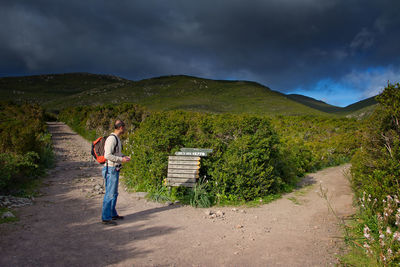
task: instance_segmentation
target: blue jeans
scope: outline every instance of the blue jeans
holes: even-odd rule
[[[103,178],[105,179],[105,192],[102,209],[102,220],[111,220],[113,216],[118,216],[116,209],[115,209],[117,201],[118,193],[119,175],[119,171],[117,171],[115,167],[109,167],[105,166],[102,171]]]

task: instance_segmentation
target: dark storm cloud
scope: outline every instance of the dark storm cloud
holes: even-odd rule
[[[258,81],[276,90],[289,91],[298,88],[310,88],[323,79],[342,80],[358,71],[362,72],[372,67],[389,67],[396,77],[400,62],[398,50],[400,46],[400,2],[396,0],[391,1],[355,0],[350,1],[338,0],[308,0],[294,1],[288,0],[256,1],[221,0],[213,1],[164,1],[160,0],[134,1],[22,1],[0,1],[0,75],[7,75],[82,71],[114,74],[133,79],[172,74],[184,74],[221,79],[242,79]]]

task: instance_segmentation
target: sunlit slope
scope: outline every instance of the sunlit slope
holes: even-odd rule
[[[132,101],[140,103],[152,109],[161,110],[181,109],[199,111],[244,113],[265,114],[320,114],[320,112],[289,99],[285,95],[278,92],[272,91],[268,88],[257,83],[242,81],[220,81],[203,79],[185,76],[171,76],[145,80],[136,83],[134,87],[129,90],[125,88],[120,88],[115,91],[123,97],[123,95]]]
[[[11,100],[17,102],[36,102],[51,110],[59,110],[71,106],[129,103],[135,103],[143,105],[152,110],[169,110],[180,109],[207,112],[223,113],[225,112],[238,113],[295,115],[328,115],[328,113],[350,113],[358,110],[359,105],[343,108],[332,106],[320,101],[300,95],[287,95],[271,90],[267,87],[255,82],[237,81],[213,80],[181,75],[175,76],[166,76],[136,81],[132,81],[109,75],[100,75],[85,73],[71,73],[67,74],[41,75],[33,76],[0,78],[0,91],[3,100]],[[371,103],[365,102],[363,108]]]

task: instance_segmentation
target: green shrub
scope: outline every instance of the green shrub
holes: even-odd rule
[[[203,208],[211,207],[213,205],[214,199],[212,195],[207,191],[206,186],[204,183],[201,182],[195,186],[191,191],[190,189],[189,197],[190,205],[194,207],[198,207]]]
[[[393,196],[388,195],[385,199],[379,200],[372,198],[364,192],[358,201],[359,206],[359,210],[355,217],[354,224],[348,228],[346,239],[350,247],[349,251],[342,259],[343,265],[360,266],[398,266],[400,262],[400,201],[397,196]]]
[[[18,105],[11,103],[1,103],[0,108],[0,191],[7,191],[11,186],[16,187],[25,181],[28,181],[43,174],[45,168],[51,167],[54,160],[51,139],[51,135],[47,133],[47,128],[44,120],[45,114],[41,106],[28,104]]]
[[[382,93],[377,98],[379,106],[371,117],[363,132],[361,148],[354,157],[352,161],[352,185],[356,194],[360,197],[362,193],[371,194],[372,198],[383,199],[388,195],[399,195],[400,187],[399,188],[400,176],[400,128],[399,124],[400,114],[400,84],[393,85],[389,84]]]
[[[4,153],[9,152],[22,154],[31,151],[39,152],[42,143],[40,141],[41,135],[46,131],[46,127],[44,119],[44,111],[39,105],[17,105],[10,103],[2,103],[0,106],[0,150]]]
[[[5,189],[12,184],[16,184],[21,179],[27,177],[32,177],[36,175],[39,166],[36,164],[39,159],[39,155],[35,152],[27,152],[26,154],[22,155],[10,153],[0,153],[0,189]]]
[[[207,191],[214,195],[221,194],[232,200],[249,200],[282,190],[284,184],[293,182],[294,177],[287,177],[283,179],[279,176],[284,172],[280,168],[280,146],[278,137],[272,127],[268,118],[245,115],[216,115],[177,111],[154,113],[144,121],[134,135],[127,136],[130,141],[125,147],[127,154],[131,154],[133,160],[124,169],[128,185],[138,190],[150,191],[160,185],[167,174],[168,156],[172,155],[182,147],[212,148],[214,151],[207,157],[202,159],[202,168],[199,174],[208,181]]]
[[[286,168],[290,173],[294,173],[298,176],[302,176],[306,173],[315,171],[326,167],[338,165],[349,161],[360,146],[360,126],[361,122],[354,119],[313,116],[278,116],[273,118],[272,123],[280,137],[280,142],[282,145],[282,150],[289,161]]]
[[[162,202],[169,201],[170,199],[170,195],[166,186],[158,186],[160,187],[153,189],[155,190],[150,191],[148,197],[153,200],[157,202]]]
[[[41,144],[41,146],[39,150],[39,166],[43,167],[44,168],[50,168],[54,166],[55,160],[52,143],[51,138],[51,134],[46,132],[47,133],[44,133],[40,136],[39,141]]]
[[[358,264],[363,261],[374,266],[398,266],[400,262],[400,202],[398,198],[400,189],[399,184],[400,178],[400,128],[399,124],[400,112],[400,84],[389,84],[377,98],[379,105],[367,123],[363,126],[361,138],[361,147],[353,157],[351,172],[352,176],[351,183],[359,202],[360,209],[356,215],[353,225],[350,229],[351,236],[346,237],[352,249],[343,259],[344,264],[354,264],[356,258]]]
[[[98,137],[108,135],[113,130],[113,126],[117,117],[125,122],[128,131],[134,131],[143,119],[148,116],[148,112],[141,106],[132,104],[122,104],[120,105],[87,106],[83,107],[73,107],[62,110],[58,116],[59,120],[64,122],[70,126],[76,132],[88,140],[93,141]]]
[[[358,138],[359,122],[353,119],[310,116],[279,116],[271,118],[247,115],[236,115],[228,114],[220,115],[178,111],[160,112],[149,113],[139,106],[128,104],[120,106],[107,105],[96,107],[82,107],[66,109],[60,113],[59,118],[69,124],[74,130],[90,139],[106,134],[111,130],[113,121],[118,117],[124,120],[128,126],[129,132],[124,138],[124,153],[132,156],[132,161],[123,168],[127,186],[135,190],[153,192],[157,195],[161,185],[167,174],[167,158],[183,147],[211,148],[215,151],[202,160],[200,174],[208,182],[205,190],[213,196],[218,203],[249,201],[261,197],[276,195],[291,188],[298,177],[302,177],[306,173],[326,167],[348,162],[359,145]]]
[[[218,193],[229,196],[231,194],[245,200],[251,200],[257,197],[263,196],[273,192],[279,192],[282,181],[279,175],[279,171],[275,167],[278,160],[278,143],[277,136],[273,134],[258,131],[253,135],[244,135],[232,141],[223,155],[220,164],[213,169],[210,173],[215,183],[220,184],[216,188]]]

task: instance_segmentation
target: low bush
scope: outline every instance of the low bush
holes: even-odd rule
[[[189,197],[189,201],[191,206],[195,207],[206,208],[212,206],[214,202],[214,197],[207,191],[206,186],[205,184],[200,182],[200,183],[196,185],[193,189],[194,190],[190,190]]]
[[[22,154],[31,151],[39,152],[42,143],[40,141],[41,135],[46,132],[46,127],[44,119],[44,111],[40,106],[27,104],[23,105],[18,105],[10,103],[0,103],[0,150],[4,153],[13,153]]]
[[[283,145],[283,151],[291,165],[287,167],[298,176],[302,176],[306,173],[316,171],[323,168],[337,165],[349,162],[357,150],[360,146],[360,138],[361,134],[360,127],[363,123],[355,119],[314,116],[279,116],[273,118],[272,123],[280,137],[280,141]]]
[[[148,112],[142,106],[131,104],[123,104],[119,105],[88,106],[82,107],[73,107],[62,110],[58,116],[59,120],[64,122],[70,126],[73,130],[88,140],[93,141],[98,137],[108,135],[112,130],[116,119],[118,118],[124,121],[129,132],[134,131],[140,124],[143,119],[148,116]]]
[[[382,93],[376,98],[380,104],[364,128],[362,138],[361,149],[357,152],[352,161],[352,185],[357,197],[361,197],[363,192],[377,199],[385,199],[387,195],[400,195],[400,127],[399,123],[400,115],[400,84],[393,85],[389,84]]]
[[[280,177],[284,173],[281,155],[279,139],[268,118],[245,115],[218,115],[176,111],[154,113],[144,121],[134,135],[127,136],[129,141],[125,146],[127,154],[131,154],[133,160],[124,169],[128,185],[138,190],[152,191],[157,188],[167,176],[168,157],[183,147],[212,148],[213,152],[207,157],[202,159],[202,168],[199,173],[207,183],[206,191],[215,196],[220,195],[231,201],[247,200],[281,191],[295,180],[295,177]]]
[[[343,263],[358,266],[398,266],[400,262],[400,201],[398,197],[400,192],[400,127],[399,123],[400,115],[400,84],[389,84],[377,98],[379,105],[362,130],[361,141],[361,147],[352,159],[351,182],[353,189],[359,201],[359,210],[350,228],[349,234],[346,238],[351,249],[349,253],[343,258]]]
[[[45,114],[43,110],[40,106],[30,104],[18,105],[11,103],[0,103],[0,110],[0,191],[10,193],[10,190],[17,190],[20,184],[31,180],[43,174],[45,169],[52,166],[54,160],[51,142],[51,135],[47,133],[47,128],[44,120]]]
[[[350,248],[348,253],[342,257],[342,263],[346,266],[398,266],[400,262],[400,202],[399,197],[387,195],[385,199],[379,200],[365,193],[358,200],[359,209],[351,226],[347,226],[347,233],[346,240]]]
[[[12,183],[17,183],[21,179],[28,176],[30,177],[34,176],[37,172],[38,166],[37,162],[39,161],[39,155],[35,152],[27,152],[26,154],[22,155],[10,153],[0,153],[0,188],[3,189],[10,185]]]
[[[123,119],[128,124],[128,134],[122,137],[126,154],[132,156],[132,162],[126,165],[123,170],[128,187],[138,191],[148,191],[157,198],[175,198],[174,194],[163,189],[162,182],[167,174],[167,159],[182,147],[213,148],[213,153],[202,159],[200,175],[208,184],[204,188],[216,203],[240,202],[253,200],[262,197],[275,195],[290,190],[298,176],[302,177],[305,173],[317,170],[327,166],[337,165],[349,161],[358,146],[358,121],[353,119],[310,116],[287,116],[265,117],[248,115],[212,114],[178,111],[148,113],[144,108],[130,103],[118,106],[106,105],[105,106],[69,108],[60,113],[59,118],[64,121],[80,134],[91,140],[98,136],[107,134],[112,128],[112,124],[117,117]]]

